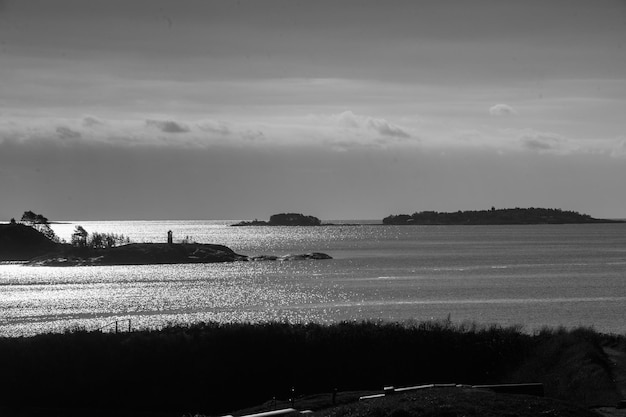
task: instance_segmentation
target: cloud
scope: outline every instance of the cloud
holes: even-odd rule
[[[376,131],[383,136],[387,136],[401,138],[410,138],[410,135],[405,131],[399,127],[392,124],[383,119],[370,119],[367,126]]]
[[[183,124],[174,121],[154,120],[146,120],[146,126],[151,127],[157,128],[159,130],[164,133],[186,133],[190,131],[189,127]]]
[[[85,127],[93,127],[105,125],[106,123],[102,120],[94,116],[86,116],[83,118],[82,125]]]
[[[536,151],[553,151],[562,150],[567,143],[566,139],[560,135],[553,133],[536,131],[531,129],[525,129],[520,131],[518,137],[524,149]]]
[[[493,116],[500,117],[513,116],[518,114],[516,110],[512,107],[506,104],[497,104],[489,108],[489,113]]]
[[[241,134],[241,137],[246,140],[251,141],[256,141],[265,139],[265,136],[263,132],[259,131],[247,130]]]
[[[56,132],[58,137],[63,140],[74,139],[79,139],[83,136],[80,132],[76,131],[64,126],[60,126],[56,128]]]
[[[367,116],[354,114],[352,111],[346,111],[339,114],[331,115],[329,119],[336,123],[347,128],[358,129],[372,130],[383,136],[398,138],[410,138],[411,136],[407,131],[402,128],[383,119]]]
[[[211,133],[219,134],[224,136],[232,134],[230,127],[226,123],[219,121],[210,120],[206,120],[197,123],[198,128],[203,131]]]
[[[617,140],[615,145],[611,151],[610,155],[614,157],[623,158],[621,157],[626,157],[626,138],[621,138]]]

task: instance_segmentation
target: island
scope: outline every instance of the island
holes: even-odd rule
[[[316,217],[299,213],[283,213],[279,214],[275,214],[270,217],[269,221],[261,221],[257,220],[249,221],[242,221],[230,226],[317,226],[321,225],[321,220]]]
[[[624,223],[620,220],[596,219],[586,214],[558,209],[534,208],[520,208],[498,209],[493,207],[489,210],[446,212],[427,211],[417,212],[411,215],[404,214],[387,216],[383,220],[383,224],[388,225],[512,225],[535,224],[572,224],[595,223]]]
[[[284,261],[333,259],[330,255],[318,252],[285,255],[283,256],[267,255],[250,256],[238,254],[226,246],[215,244],[193,243],[128,243],[110,247],[89,247],[79,240],[77,244],[55,242],[40,232],[29,226],[17,223],[0,224],[0,261],[22,261],[25,265],[38,266],[90,266],[201,263],[232,262],[239,261]]]

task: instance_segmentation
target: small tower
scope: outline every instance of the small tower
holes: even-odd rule
[[[167,233],[167,243],[169,244],[173,244],[173,234],[171,230],[170,229]]]

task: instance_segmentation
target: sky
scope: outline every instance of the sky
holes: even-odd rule
[[[239,0],[0,0],[0,219],[18,218],[28,209],[54,220],[210,219],[265,219],[278,212],[299,212],[324,219],[380,219],[391,214],[518,207],[563,208],[602,218],[626,218],[626,1],[622,0],[429,0]]]

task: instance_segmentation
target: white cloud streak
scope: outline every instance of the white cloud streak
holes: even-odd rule
[[[358,115],[349,110],[341,113],[328,116],[319,116],[322,120],[325,119],[344,127],[355,129],[368,130],[375,132],[382,136],[400,139],[406,139],[411,138],[411,134],[401,127],[381,118],[376,118],[362,115]]]
[[[489,108],[489,114],[493,116],[499,117],[514,116],[518,114],[518,113],[514,108],[509,105],[505,104],[497,104]]]
[[[451,151],[456,148],[460,151],[469,151],[473,149],[496,150],[502,152],[530,152],[542,154],[568,155],[579,154],[603,154],[618,158],[625,157],[623,137],[587,139],[574,138],[552,131],[526,128],[512,128],[502,129],[486,126],[471,127],[438,125],[418,122],[407,127],[396,124],[384,118],[358,114],[352,111],[345,111],[337,113],[284,118],[280,119],[272,118],[260,123],[221,120],[217,119],[178,120],[166,116],[136,120],[113,120],[91,115],[76,119],[34,119],[6,118],[0,119],[0,143],[56,143],[64,148],[79,143],[107,144],[116,147],[155,147],[176,149],[222,147],[240,148],[247,146],[300,148],[310,146],[323,146],[339,151],[362,148],[387,150],[395,148]]]

